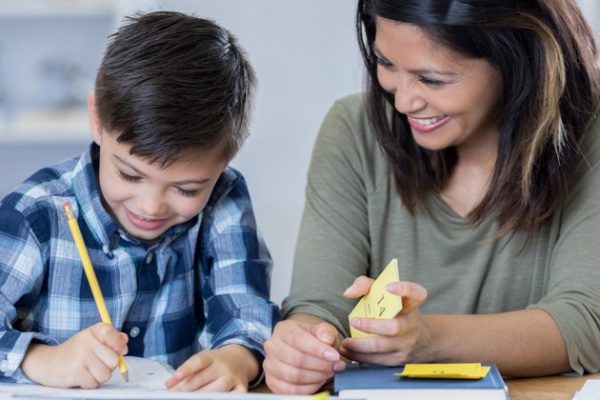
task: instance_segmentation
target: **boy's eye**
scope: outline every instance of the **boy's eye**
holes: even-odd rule
[[[198,195],[200,191],[198,190],[187,190],[180,188],[176,188],[177,192],[182,195],[186,197],[194,197]]]
[[[134,176],[127,174],[122,171],[119,170],[119,175],[122,180],[129,182],[138,182],[142,179],[140,177]]]
[[[419,76],[419,81],[425,84],[425,85],[434,86],[440,86],[444,84],[444,82],[439,80],[431,79],[423,76]]]

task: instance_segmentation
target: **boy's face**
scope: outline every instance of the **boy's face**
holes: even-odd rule
[[[129,153],[131,145],[116,141],[117,135],[98,130],[93,137],[100,146],[99,179],[100,189],[105,205],[129,235],[144,240],[154,240],[171,227],[189,220],[199,214],[206,204],[217,180],[227,165],[222,149],[218,147],[200,155],[192,161],[175,162],[164,168]]]

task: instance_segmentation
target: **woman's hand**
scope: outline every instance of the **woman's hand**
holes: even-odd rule
[[[366,333],[374,334],[374,336],[354,339],[350,338],[342,340],[340,352],[343,356],[356,361],[385,365],[397,365],[409,362],[425,361],[433,359],[434,355],[430,353],[431,332],[418,309],[427,297],[427,291],[421,285],[406,281],[399,281],[387,285],[388,292],[402,297],[403,303],[403,310],[394,319],[353,318],[351,322],[352,326]],[[361,275],[343,294],[348,298],[357,298],[366,294],[375,280]]]
[[[315,317],[300,315],[295,315],[291,318],[301,318],[302,320],[291,319],[279,322],[275,327],[272,337],[266,341],[264,345],[266,356],[263,364],[267,386],[275,393],[298,394],[307,394],[317,392],[333,375],[334,371],[343,369],[346,365],[340,358],[338,350],[340,337],[335,327]]]

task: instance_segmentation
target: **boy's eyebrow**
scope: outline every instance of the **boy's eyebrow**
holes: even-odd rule
[[[432,68],[420,68],[416,69],[412,69],[407,71],[415,75],[422,75],[430,73],[451,77],[455,77],[458,75],[454,72],[440,70]],[[391,63],[377,48],[375,44],[373,44],[373,50],[376,56],[377,57],[391,64]]]
[[[123,159],[117,155],[113,153],[113,157],[116,159],[121,163],[132,169],[134,172],[141,176],[146,176],[146,175],[128,162]]]
[[[190,179],[173,182],[174,184],[178,185],[191,184],[189,183],[196,184],[204,184],[210,181],[210,178],[205,178],[203,179]],[[135,173],[143,177],[147,176],[146,175],[135,167],[114,153],[113,156],[115,158],[121,163],[132,169]]]
[[[210,181],[210,179],[208,178],[203,178],[205,179],[196,180],[198,179],[193,179],[178,181],[173,182],[173,183],[178,185],[193,184],[204,184]]]

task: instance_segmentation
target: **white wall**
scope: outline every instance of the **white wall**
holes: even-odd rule
[[[577,0],[578,4],[579,4],[583,11],[584,15],[594,30],[597,38],[599,37],[600,31],[600,1],[596,0]]]

